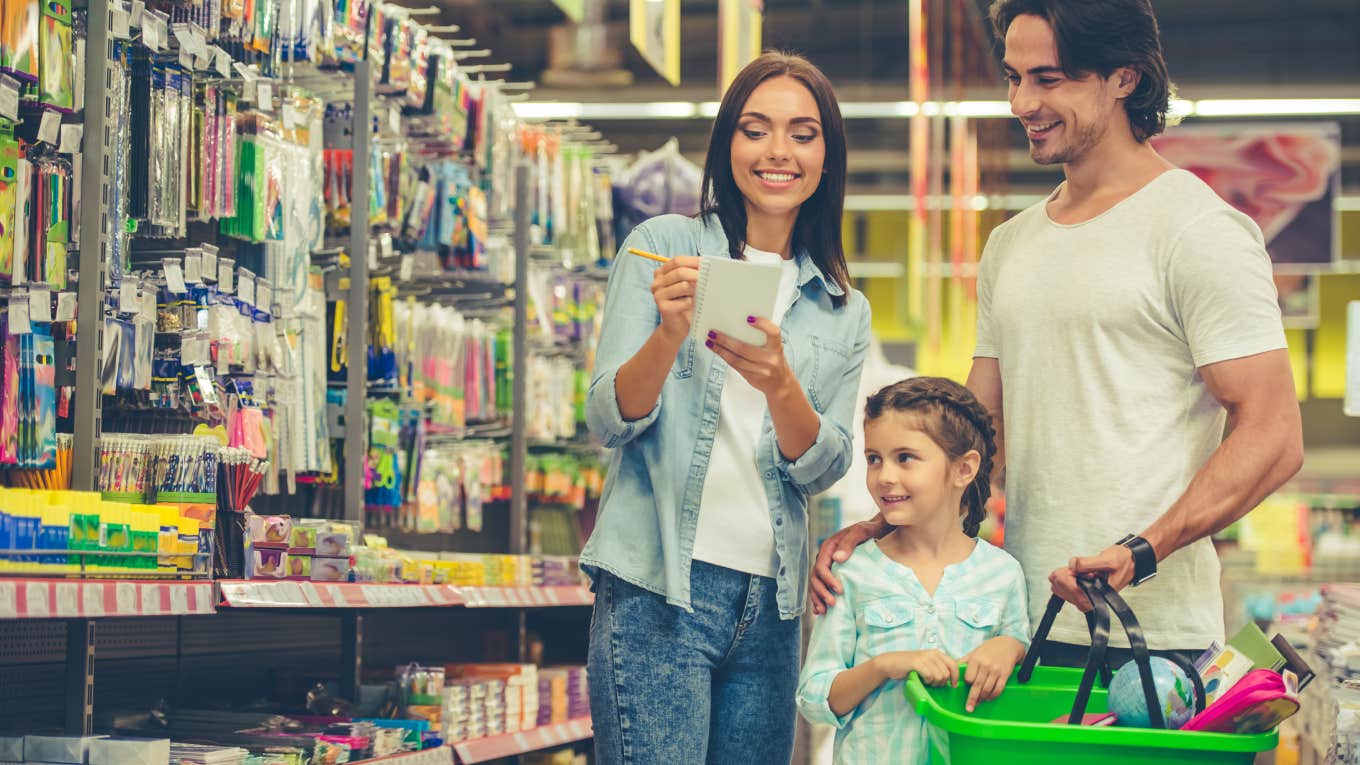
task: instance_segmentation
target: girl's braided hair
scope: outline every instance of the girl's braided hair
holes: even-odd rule
[[[865,423],[878,419],[888,411],[901,411],[921,415],[921,428],[954,461],[971,451],[977,451],[981,459],[976,475],[964,495],[964,504],[967,509],[963,522],[963,530],[969,537],[976,537],[982,520],[987,516],[985,506],[990,494],[990,477],[996,452],[995,433],[990,414],[967,388],[949,379],[934,377],[917,377],[904,380],[881,389],[866,400]]]

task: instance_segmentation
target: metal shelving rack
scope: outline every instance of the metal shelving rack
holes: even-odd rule
[[[110,3],[90,2],[86,25],[85,95],[80,216],[77,300],[85,313],[77,335],[74,411],[73,489],[91,491],[97,486],[103,398],[100,377],[102,363],[104,276],[108,253],[112,105],[108,93],[112,79],[113,9]],[[515,168],[514,241],[515,267],[512,367],[514,371],[510,453],[512,472],[508,553],[523,554],[527,547],[527,502],[524,471],[527,459],[526,371],[528,358],[529,165],[521,160]],[[74,736],[93,733],[96,634],[100,617],[65,618],[65,730]],[[363,521],[366,430],[367,368],[360,353],[349,367],[346,381],[343,502],[345,520]],[[367,204],[355,204],[352,209],[346,344],[353,350],[367,346],[370,228]],[[525,659],[526,608],[589,605],[588,592],[534,593],[531,589],[523,594],[485,592],[460,605],[517,609],[517,633],[513,652]],[[353,167],[369,167],[374,96],[366,45],[364,58],[354,65]],[[365,605],[341,608],[341,690],[354,694],[362,672]],[[540,744],[520,751],[589,737],[588,721],[574,721],[568,732],[542,733]],[[352,199],[368,199],[370,179],[367,172],[354,172]]]
[[[103,337],[102,313],[105,264],[107,260],[107,201],[109,197],[110,111],[108,88],[112,75],[112,6],[107,2],[89,2],[86,33],[84,128],[83,132],[79,264],[82,277],[78,283],[77,305],[84,308],[87,317],[77,329],[72,488],[87,491],[95,489],[101,424],[102,387],[100,383]],[[65,731],[77,735],[90,735],[93,727],[96,620],[74,619],[67,621],[65,694],[66,698]]]

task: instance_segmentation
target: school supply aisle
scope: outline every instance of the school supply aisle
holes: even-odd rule
[[[89,10],[6,0],[0,42],[0,308],[0,621],[0,647],[14,660],[0,667],[1,761],[203,763],[472,762],[570,745],[590,738],[582,648],[554,626],[593,601],[577,565],[583,513],[599,495],[604,467],[583,433],[583,398],[604,282],[600,268],[614,244],[610,149],[587,125],[523,123],[508,107],[523,86],[486,77],[499,69],[414,11],[372,0],[102,2]]]

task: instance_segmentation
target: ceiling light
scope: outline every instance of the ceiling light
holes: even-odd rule
[[[712,119],[718,113],[719,101],[695,102],[682,101],[662,102],[532,102],[512,104],[517,116],[528,119],[688,119],[693,118]],[[1196,100],[1176,99],[1171,102],[1170,113],[1176,117],[1247,117],[1360,115],[1360,99],[1214,99]],[[976,118],[1013,118],[1008,101],[966,100],[950,102],[930,101],[919,104],[911,101],[849,101],[840,103],[842,116],[847,119],[901,119],[923,114],[929,116],[943,115]]]
[[[1194,102],[1194,115],[1202,117],[1249,117],[1360,114],[1360,99],[1207,99]]]

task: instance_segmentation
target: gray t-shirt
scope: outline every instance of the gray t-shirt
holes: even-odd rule
[[[1052,591],[1046,577],[1076,555],[1094,555],[1129,533],[1140,533],[1174,503],[1222,440],[1227,415],[1198,375],[1198,367],[1286,347],[1270,262],[1258,227],[1187,170],[1166,172],[1100,216],[1074,226],[1054,223],[1042,202],[1020,213],[990,235],[980,265],[977,357],[998,358],[1002,377],[1006,461],[1006,548],[1025,568],[1032,624],[1037,625]],[[1225,637],[1219,563],[1211,542],[1204,538],[1166,558],[1154,580],[1124,592],[1155,649],[1194,649]],[[1052,629],[1053,640],[1088,643],[1084,619],[1068,607]],[[1127,645],[1120,630],[1113,629],[1112,644]]]

